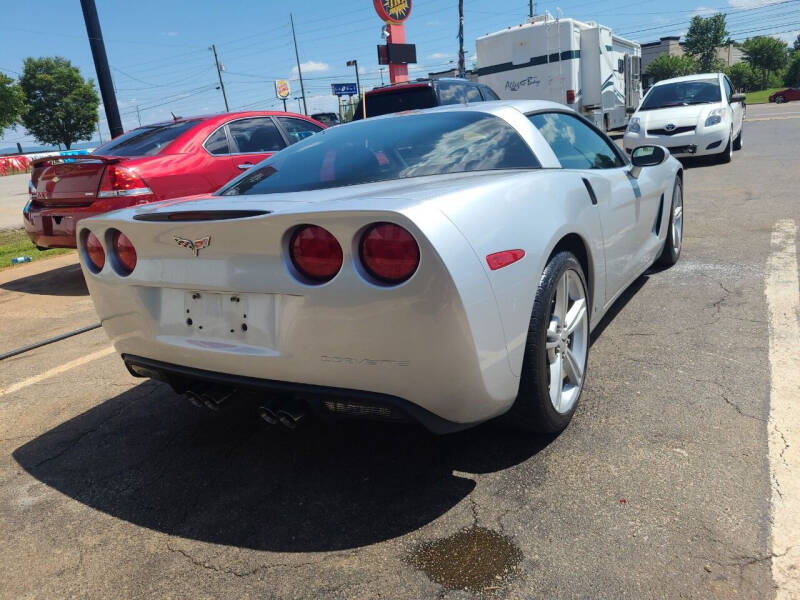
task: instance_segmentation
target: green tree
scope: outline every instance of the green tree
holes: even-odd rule
[[[754,68],[762,71],[762,89],[767,89],[770,78],[770,73],[778,71],[786,65],[787,59],[787,44],[779,39],[768,36],[756,36],[745,41],[742,46],[746,61]]]
[[[796,51],[800,51],[800,35],[799,33],[796,39],[793,44],[793,50]]]
[[[736,90],[745,92],[757,89],[761,78],[759,74],[753,70],[749,63],[745,62],[741,62],[730,66],[726,70],[726,72]]]
[[[794,51],[784,78],[784,85],[792,87],[796,87],[800,86],[800,51]]]
[[[6,128],[15,125],[19,120],[24,109],[25,103],[24,95],[19,86],[13,80],[0,72],[0,138],[2,135],[2,131]]]
[[[648,65],[646,70],[646,74],[652,77],[654,84],[662,80],[681,76],[694,74],[698,72],[698,64],[694,59],[688,56],[677,56],[664,54],[659,56]]]
[[[724,14],[719,13],[710,17],[704,18],[700,16],[693,17],[686,35],[684,49],[687,54],[697,60],[700,72],[712,72],[720,70],[721,62],[716,56],[717,48],[724,45],[729,36],[726,26],[726,19]]]
[[[27,106],[21,122],[42,144],[63,144],[68,150],[74,142],[84,139],[90,139],[97,125],[99,100],[92,80],[84,80],[78,68],[73,66],[69,60],[61,57],[46,57],[37,59],[31,58],[25,59],[20,84],[25,96]]]

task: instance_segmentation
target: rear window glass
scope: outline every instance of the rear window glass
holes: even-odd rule
[[[183,133],[194,127],[200,121],[192,120],[160,125],[143,127],[127,132],[95,150],[92,154],[102,155],[131,157],[136,156],[152,156],[157,154]]]
[[[532,151],[512,126],[502,119],[484,113],[469,111],[432,114],[408,114],[378,119],[370,119],[325,130],[284,150],[263,162],[222,190],[220,194],[228,196],[306,191],[380,181],[441,174],[500,169],[535,169],[539,164]]]
[[[370,117],[399,112],[408,110],[429,108],[437,105],[435,94],[432,88],[427,85],[423,87],[410,87],[403,89],[366,94],[366,115]],[[362,99],[358,105],[352,120],[360,120],[363,116]]]

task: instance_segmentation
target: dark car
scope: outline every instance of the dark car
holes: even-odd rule
[[[786,88],[788,89],[781,90],[774,93],[769,97],[769,102],[783,103],[795,100],[800,100],[800,88]]]
[[[311,119],[312,118],[328,127],[331,127],[340,124],[339,116],[333,112],[321,112],[319,113],[315,113],[311,115]]]
[[[495,92],[485,85],[459,78],[439,78],[389,85],[375,88],[365,93],[365,98],[359,102],[354,114],[353,120],[410,110],[429,108],[441,105],[458,104],[496,100],[500,99]],[[366,112],[364,108],[363,101],[366,101]]]

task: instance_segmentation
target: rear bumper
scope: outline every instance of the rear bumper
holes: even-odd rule
[[[435,208],[427,207],[417,215],[425,224],[424,230],[399,212],[357,211],[332,220],[328,213],[279,214],[208,224],[141,223],[119,222],[111,214],[84,223],[104,242],[107,226],[121,228],[137,247],[138,263],[134,272],[125,277],[115,273],[113,257],[99,273],[89,269],[81,256],[88,287],[103,326],[120,354],[224,377],[244,378],[274,384],[364,392],[400,399],[445,421],[464,427],[490,419],[507,411],[516,399],[520,379],[511,370],[503,327],[494,293],[481,263],[462,234]],[[392,288],[371,283],[360,269],[351,243],[366,224],[387,219],[400,223],[419,240],[420,268],[407,282]],[[322,222],[340,240],[344,253],[343,267],[334,279],[324,285],[307,285],[298,280],[286,260],[283,241],[296,224]],[[190,238],[204,233],[213,236],[213,244],[195,256],[172,241],[175,234]],[[436,250],[427,235],[436,237]]]
[[[453,433],[471,427],[473,423],[457,423],[446,420],[405,399],[389,395],[366,391],[305,384],[234,375],[182,366],[131,355],[122,354],[122,358],[128,371],[136,377],[149,377],[170,384],[177,393],[181,393],[200,384],[215,384],[235,389],[239,392],[252,392],[258,395],[281,396],[289,401],[304,404],[308,410],[320,417],[331,419],[364,419],[394,422],[416,422],[435,434]]]
[[[46,207],[31,203],[23,213],[23,220],[25,228],[32,242],[39,247],[52,248],[76,248],[76,225],[79,220],[96,215],[102,212],[91,207]]]

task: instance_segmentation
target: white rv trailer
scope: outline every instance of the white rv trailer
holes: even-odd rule
[[[486,35],[476,40],[478,81],[489,86],[503,99],[539,99],[560,102],[579,111],[604,130],[624,127],[629,119],[625,108],[637,108],[642,95],[640,71],[641,61],[641,48],[638,43],[615,36],[609,28],[595,23],[587,23],[568,18],[554,19],[549,13],[531,18],[524,24]]]

